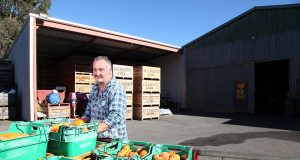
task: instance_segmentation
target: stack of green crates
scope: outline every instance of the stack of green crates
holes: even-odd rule
[[[99,149],[95,150],[94,149],[94,154],[97,155],[96,158],[97,156],[96,160],[103,160],[101,159],[108,160],[121,160],[126,159],[139,160],[143,159],[149,154],[151,153],[153,144],[149,142],[140,141],[128,140],[115,140],[110,143],[107,144],[103,147]],[[147,154],[143,157],[138,156],[140,155],[135,155],[131,157],[121,157],[117,156],[117,154],[121,149],[122,151],[122,147],[126,145],[128,145],[130,146],[130,150],[135,151],[139,148],[141,148],[147,151],[148,154]]]
[[[18,133],[25,133],[29,135],[29,136],[14,139],[8,140],[0,141],[0,159],[11,160],[29,160],[41,158],[45,156],[46,154],[48,140],[48,136],[49,128],[48,126],[31,122],[15,122],[10,124],[10,126],[8,130],[4,132],[0,132],[0,134],[5,133],[11,132]]]
[[[61,155],[70,157],[77,156],[83,154],[84,154],[93,150],[96,148],[97,133],[98,127],[98,123],[94,122],[90,123],[86,123],[82,125],[78,126],[60,126],[58,132],[50,132],[49,135],[49,140],[48,144],[47,151],[55,155]],[[58,124],[66,122],[69,122],[69,119],[64,118],[61,118],[57,119],[48,119],[37,122],[49,125]],[[84,132],[83,131],[84,127],[88,129],[88,131]]]

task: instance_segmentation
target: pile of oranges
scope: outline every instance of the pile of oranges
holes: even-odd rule
[[[58,132],[60,126],[70,126],[72,125],[68,122],[67,122],[60,124],[56,124],[52,125],[51,130],[51,132]],[[74,122],[73,126],[79,126],[84,124],[84,121],[81,119],[75,119]],[[88,128],[84,128],[83,127],[82,132],[87,132],[89,131]]]
[[[118,157],[131,157],[135,155],[139,155],[141,158],[148,154],[147,150],[144,149],[139,147],[139,149],[138,147],[135,151],[131,150],[130,146],[127,144],[122,147],[122,148],[117,154]]]
[[[162,152],[161,154],[157,154],[153,155],[152,159],[155,160],[186,160],[188,159],[188,155],[186,154],[179,156],[181,155],[177,154],[173,151],[168,151],[170,152]]]
[[[56,124],[52,125],[51,130],[51,132],[58,132],[60,126],[62,125],[66,126],[70,126],[70,123],[66,122],[62,124]]]
[[[8,133],[1,133],[0,135],[0,139],[1,141],[14,139],[24,137],[30,136],[28,134],[22,133],[6,132]]]

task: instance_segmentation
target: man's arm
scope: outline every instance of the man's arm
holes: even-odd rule
[[[98,132],[103,132],[109,129],[109,127],[106,123],[100,122],[99,123],[98,128]]]

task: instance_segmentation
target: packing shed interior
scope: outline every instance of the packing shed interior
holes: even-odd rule
[[[185,92],[173,92],[172,88],[178,89],[178,81],[183,83],[183,79],[170,84],[169,80],[178,76],[183,77],[184,66],[182,56],[179,51],[180,48],[175,46],[132,36],[74,23],[48,17],[44,17],[40,15],[30,14],[27,22],[24,26],[19,36],[11,50],[10,58],[13,62],[15,66],[15,79],[19,96],[24,98],[19,100],[21,113],[21,118],[25,120],[33,120],[37,119],[37,111],[36,107],[37,99],[37,90],[49,90],[53,89],[57,86],[66,86],[67,79],[72,79],[69,74],[74,68],[74,63],[83,65],[83,70],[90,70],[85,67],[91,67],[93,58],[100,55],[109,57],[113,64],[136,66],[144,65],[149,66],[156,66],[161,68],[161,90],[167,92],[166,95],[183,98],[181,94]],[[168,75],[171,73],[177,73],[172,76]],[[178,103],[185,101],[181,98]],[[173,65],[176,62],[177,68]]]

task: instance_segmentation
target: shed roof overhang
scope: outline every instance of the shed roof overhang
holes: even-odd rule
[[[112,59],[118,59],[143,62],[144,61],[148,61],[165,55],[177,53],[180,47],[175,46],[145,39],[128,35],[83,25],[51,18],[44,18],[38,15],[32,14],[30,15],[36,18],[37,35],[36,38],[37,57],[54,58],[64,58],[75,54],[78,55],[84,55],[91,56],[104,55],[108,56]]]

